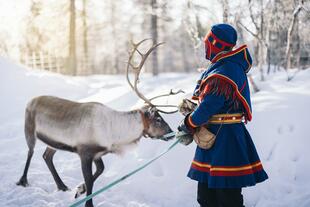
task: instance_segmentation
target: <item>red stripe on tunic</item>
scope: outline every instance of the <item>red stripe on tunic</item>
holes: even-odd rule
[[[246,169],[233,171],[229,171],[213,170],[210,171],[210,168],[206,167],[202,167],[194,164],[193,162],[191,166],[191,167],[199,171],[206,172],[210,174],[210,176],[240,176],[253,174],[259,171],[263,170],[263,167],[261,163],[260,165],[250,168],[252,169]],[[218,167],[218,166],[215,168],[228,168],[226,169],[237,168],[235,167]],[[255,163],[248,165],[246,165],[243,167],[255,165]],[[259,160],[256,164],[260,162]]]

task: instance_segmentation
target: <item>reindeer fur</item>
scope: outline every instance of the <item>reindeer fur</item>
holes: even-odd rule
[[[116,111],[102,104],[93,102],[85,103],[79,103],[50,96],[41,96],[33,99],[27,106],[25,117],[25,134],[27,143],[29,150],[24,172],[17,185],[28,186],[27,174],[37,138],[48,145],[44,153],[43,157],[57,185],[58,189],[65,191],[68,189],[59,176],[55,168],[52,159],[57,149],[75,152],[80,156],[85,184],[81,185],[82,193],[86,191],[88,195],[92,193],[93,183],[104,170],[104,165],[101,156],[110,153],[121,153],[129,145],[136,142],[145,134],[151,137],[161,136],[172,131],[164,120],[159,116],[158,111],[156,116],[150,116],[149,107],[144,107],[140,110],[135,110],[127,112],[122,112]],[[92,175],[92,161],[96,166],[96,172]],[[86,206],[93,206],[92,200],[86,201]]]

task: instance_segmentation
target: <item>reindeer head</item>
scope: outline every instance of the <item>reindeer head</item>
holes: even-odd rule
[[[168,124],[164,120],[160,115],[159,112],[166,113],[168,114],[177,112],[178,110],[169,112],[158,109],[157,107],[178,107],[173,105],[154,105],[151,101],[157,98],[166,96],[175,95],[179,93],[184,92],[181,90],[174,92],[171,89],[168,94],[164,94],[154,97],[150,99],[147,98],[139,91],[137,86],[139,81],[139,76],[143,66],[145,62],[148,57],[157,47],[164,43],[159,43],[157,44],[153,43],[151,47],[143,54],[138,48],[140,45],[148,39],[145,39],[135,44],[132,42],[133,48],[129,54],[129,58],[126,71],[126,75],[127,81],[138,97],[145,101],[146,105],[141,109],[144,125],[144,132],[143,130],[144,135],[148,136],[152,138],[159,138],[166,134],[171,133],[172,131]],[[135,52],[139,54],[141,58],[140,62],[136,66],[132,63]],[[134,73],[134,81],[132,84],[129,77],[129,71],[130,67]]]
[[[143,132],[144,136],[156,139],[161,139],[166,141],[171,139],[172,137],[171,138],[163,139],[162,136],[172,132],[172,130],[168,124],[166,122],[161,116],[158,111],[158,109],[149,105],[145,105],[141,110],[143,121],[144,126],[144,130]]]

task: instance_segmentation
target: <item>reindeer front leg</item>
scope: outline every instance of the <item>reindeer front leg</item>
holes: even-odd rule
[[[93,176],[93,181],[94,183],[96,179],[103,173],[104,169],[104,164],[100,156],[99,158],[95,159],[94,162],[96,166],[96,171],[94,175]],[[86,192],[86,187],[85,183],[80,184],[77,188],[77,191],[75,195],[75,198],[79,198],[78,197]]]
[[[87,196],[91,194],[92,194],[93,182],[94,182],[92,172],[92,163],[94,156],[94,154],[92,154],[91,155],[90,150],[86,149],[81,149],[83,150],[79,150],[79,154],[81,161],[82,172],[83,174],[84,180],[86,187],[86,194]],[[92,198],[85,203],[85,207],[93,207],[93,205]]]

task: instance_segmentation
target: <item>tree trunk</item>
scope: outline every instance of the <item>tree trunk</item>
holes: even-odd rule
[[[75,0],[70,0],[70,22],[69,41],[69,52],[68,69],[68,73],[71,75],[75,75],[77,74],[76,61],[76,43],[75,34],[76,26],[75,22],[76,18],[75,9]]]
[[[223,23],[228,23],[229,11],[229,5],[228,0],[221,0],[221,2],[223,10]]]
[[[303,2],[302,0],[301,3],[301,4],[297,6],[298,7],[294,9],[293,16],[288,30],[287,37],[286,57],[286,69],[287,71],[290,67],[291,69],[291,49],[292,45],[291,43],[293,34],[293,30],[297,21],[299,12],[300,12],[302,8],[301,6]]]
[[[300,39],[299,28],[300,30],[298,21],[297,19],[296,30],[297,35],[296,48],[297,49],[296,56],[296,68],[299,69],[300,69],[300,62],[301,50]]]
[[[264,30],[265,23],[264,22],[264,11],[263,0],[260,0],[260,5],[261,9],[260,14],[260,35],[259,35],[261,40],[259,44],[260,49],[259,66],[260,73],[261,77],[261,81],[263,81],[265,80],[264,75],[263,64],[264,66],[265,60],[265,46],[263,42],[265,37]]]
[[[254,80],[251,74],[249,74],[248,77],[253,88],[254,93],[259,92],[260,91],[258,87],[254,81]]]
[[[260,80],[263,81],[265,80],[264,75],[263,65],[264,61],[264,47],[262,43],[260,41],[259,43],[258,46],[259,44],[258,55],[259,53],[258,62],[258,66],[260,73]]]
[[[184,40],[182,40],[181,43],[181,51],[183,63],[183,67],[185,72],[187,73],[190,72],[190,65],[188,61],[188,58],[186,54],[187,54],[186,51],[186,46]]]
[[[83,70],[88,73],[89,73],[89,69],[92,73],[92,68],[88,68],[89,66],[88,61],[88,36],[87,32],[88,30],[87,25],[86,4],[86,0],[83,0],[82,18],[83,30],[83,47],[84,65],[83,63],[84,67]]]
[[[158,27],[157,23],[158,19],[157,14],[157,0],[151,0],[152,13],[151,16],[151,35],[153,40],[153,44],[157,44],[158,42]],[[157,76],[159,72],[158,69],[158,57],[157,50],[154,50],[152,53],[152,72],[154,76]]]
[[[271,63],[270,60],[271,62],[270,54],[271,52],[269,48],[267,48],[267,66],[268,64],[267,74],[269,74],[271,69]]]
[[[111,14],[110,18],[112,27],[113,45],[113,69],[115,69],[116,70],[112,72],[116,72],[114,73],[118,74],[120,73],[119,66],[118,48],[118,42],[116,28],[116,22],[117,20],[115,14],[116,6],[116,2],[115,0],[111,0],[110,2],[111,8]]]

